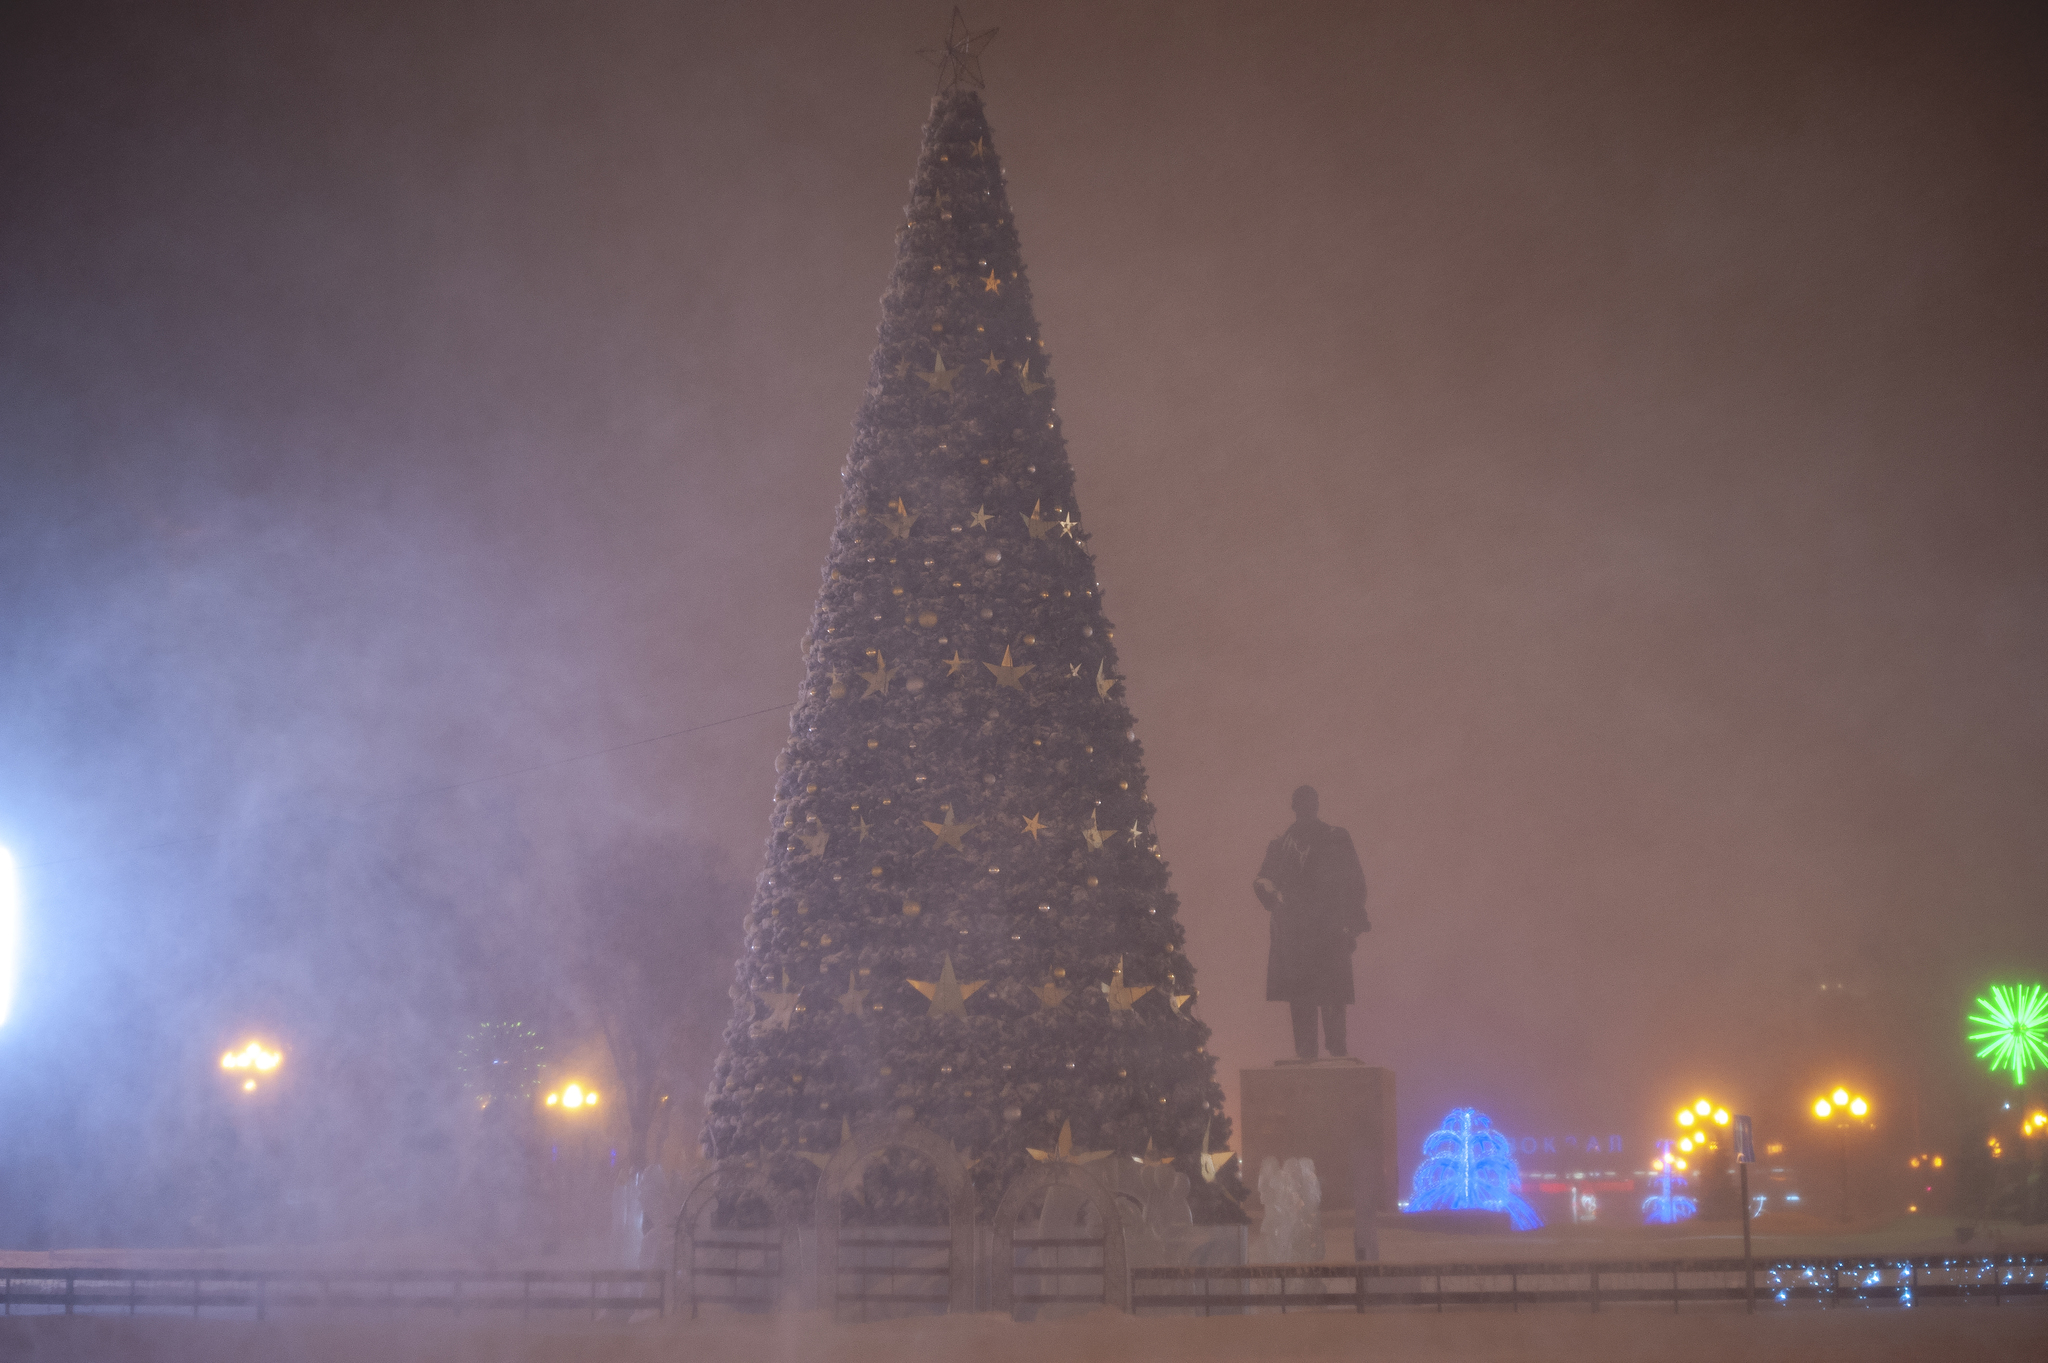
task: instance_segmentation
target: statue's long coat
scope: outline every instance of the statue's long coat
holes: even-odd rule
[[[1253,891],[1270,914],[1270,946],[1267,979],[1267,1000],[1320,1005],[1347,1004],[1354,1002],[1351,956],[1357,934],[1370,929],[1365,910],[1366,882],[1350,836],[1345,830],[1316,821],[1298,822],[1270,844],[1258,877],[1276,887],[1277,895],[1256,884]]]

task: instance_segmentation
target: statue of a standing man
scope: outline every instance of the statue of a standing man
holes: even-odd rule
[[[1357,935],[1368,930],[1365,878],[1348,832],[1319,821],[1319,794],[1306,784],[1292,794],[1295,823],[1270,844],[1253,890],[1271,917],[1267,999],[1290,1004],[1296,1054],[1301,1060],[1314,1060],[1318,1053],[1318,1014],[1327,1051],[1337,1058],[1347,1056],[1345,1007],[1355,1000],[1351,963]]]

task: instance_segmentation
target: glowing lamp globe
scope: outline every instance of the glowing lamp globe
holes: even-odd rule
[[[1852,1115],[1859,1117],[1866,1115],[1868,1108],[1866,1101],[1860,1097],[1856,1097],[1849,1103],[1849,1110]]]
[[[593,1089],[586,1089],[578,1083],[570,1083],[560,1090],[546,1095],[545,1106],[573,1111],[596,1106],[600,1095]]]
[[[1837,1088],[1832,1095],[1832,1101],[1837,1107],[1847,1105],[1851,1099],[1846,1089]]]
[[[255,1092],[259,1086],[258,1080],[276,1070],[282,1062],[282,1051],[264,1047],[260,1042],[252,1040],[240,1051],[228,1051],[220,1058],[220,1068],[232,1077],[239,1075],[242,1080],[240,1087],[245,1092]]]
[[[1817,1118],[1825,1119],[1832,1114],[1833,1106],[1827,1098],[1816,1100],[1813,1110]]]
[[[1697,1102],[1694,1106],[1694,1112],[1698,1115],[1703,1117],[1710,1115],[1712,1109],[1712,1105],[1708,1100],[1702,1099]]]

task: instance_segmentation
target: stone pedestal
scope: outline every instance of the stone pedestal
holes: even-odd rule
[[[1325,1211],[1355,1211],[1366,1224],[1373,1213],[1395,1210],[1398,1181],[1395,1080],[1391,1070],[1340,1060],[1308,1062],[1239,1071],[1242,1119],[1238,1143],[1245,1182],[1255,1187],[1263,1158],[1304,1156],[1314,1161]]]

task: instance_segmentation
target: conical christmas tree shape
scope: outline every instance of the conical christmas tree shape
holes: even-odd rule
[[[1206,1026],[1192,1015],[1195,978],[1153,827],[1145,772],[1061,432],[1048,353],[1039,333],[1000,164],[978,94],[953,88],[933,102],[817,603],[804,648],[806,674],[778,771],[770,844],[747,923],[732,1020],[709,1094],[708,1153],[753,1159],[793,1186],[807,1183],[815,1154],[837,1147],[846,1119],[907,1115],[947,1136],[968,1160],[985,1206],[1066,1127],[1082,1149],[1171,1153],[1191,1180],[1199,1218],[1239,1220],[1235,1171],[1212,1183],[1199,1169],[1204,1129],[1228,1144]]]

